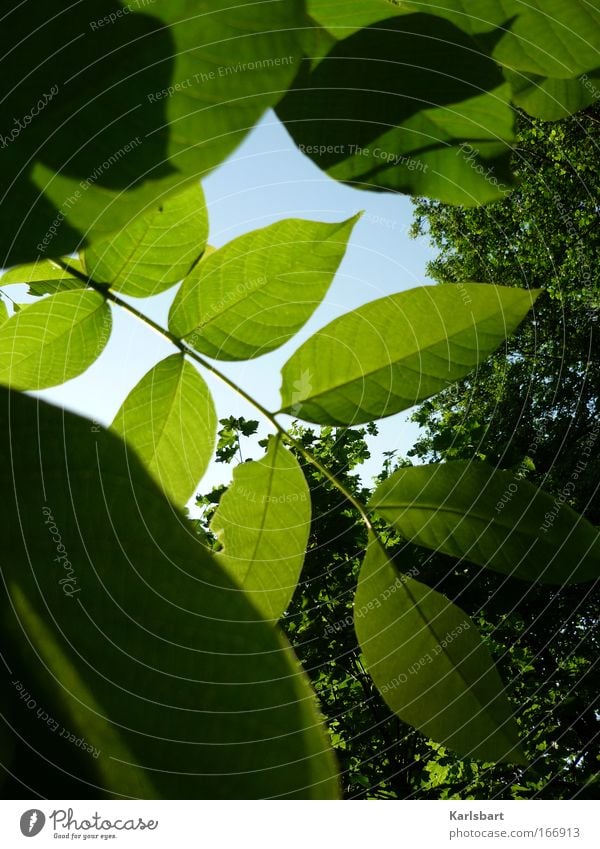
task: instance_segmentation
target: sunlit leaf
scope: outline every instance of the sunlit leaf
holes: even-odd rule
[[[542,120],[551,121],[562,119],[594,103],[600,94],[600,72],[590,73],[574,79],[561,79],[514,72],[506,70],[505,75],[510,82],[513,90],[512,98],[514,103],[530,115]]]
[[[2,264],[27,261],[37,256],[67,255],[107,234],[119,231],[169,191],[178,191],[187,183],[196,182],[233,152],[266,109],[278,101],[296,75],[300,50],[298,31],[304,21],[304,4],[297,0],[264,4],[233,0],[214,0],[200,5],[190,0],[155,0],[137,5],[108,0],[90,0],[59,9],[37,0],[7,8],[0,36],[3,58],[4,114],[8,117],[1,130],[3,170],[6,179],[0,218]]]
[[[403,6],[396,6],[388,0],[345,0],[344,4],[336,0],[308,0],[307,7],[312,18],[339,40],[347,37],[360,29],[386,19],[395,14],[404,14]]]
[[[298,462],[290,452],[285,449],[278,438],[271,438],[266,455],[262,460],[239,464],[235,469],[233,483],[222,497],[211,526],[224,547],[224,552],[216,557],[222,566],[247,592],[256,606],[265,618],[276,620],[280,618],[290,601],[299,578],[308,541],[311,518],[310,496],[306,481]]]
[[[169,325],[172,332],[185,339],[197,350],[217,359],[228,360],[249,359],[271,351],[288,341],[305,323],[325,296],[345,252],[348,240],[358,215],[344,222],[332,224],[294,219],[288,219],[243,235],[211,254],[196,266],[180,287],[170,312]]]
[[[68,272],[57,262],[53,260],[39,260],[39,261],[14,267],[4,273],[0,279],[0,286],[11,284],[29,284],[28,294],[38,296],[76,289],[84,288],[85,284],[81,279]],[[80,271],[84,271],[80,261],[72,258],[63,258],[66,263]]]
[[[473,622],[462,610],[445,597],[406,574],[401,574],[377,542],[372,540],[361,569],[354,609],[355,626],[367,667],[385,701],[402,720],[414,726],[431,738],[465,756],[487,761],[523,762],[517,729],[501,680]]]
[[[600,50],[600,9],[597,3],[586,0],[571,0],[567,3],[562,0],[503,0],[502,4],[491,0],[485,0],[485,9],[470,17],[492,20],[502,27],[502,35],[492,51],[493,58],[505,67],[550,77],[568,79],[597,67]],[[448,7],[458,7],[458,13],[466,20],[461,0],[444,0]]]
[[[0,474],[5,498],[0,527],[4,542],[2,602],[3,655],[9,666],[27,669],[27,685],[39,703],[87,746],[73,767],[74,746],[64,739],[49,766],[79,779],[76,792],[101,796],[146,798],[233,799],[281,797],[330,798],[337,795],[335,771],[309,686],[290,650],[276,629],[268,625],[195,537],[184,516],[173,508],[126,445],[117,437],[90,422],[20,394],[0,392],[3,415]],[[41,757],[53,744],[54,734],[41,737]],[[36,775],[28,775],[28,786],[36,783]]]
[[[456,461],[448,463],[402,468],[381,484],[372,497],[370,505],[408,539],[416,543],[522,579],[560,584],[591,580],[600,576],[600,532],[565,503],[576,488],[579,475],[576,469],[560,495],[553,496],[510,472],[496,470],[484,463]]]
[[[112,426],[135,450],[147,469],[164,491],[176,504],[184,505],[194,493],[197,485],[207,467],[213,452],[216,437],[217,419],[213,401],[207,385],[196,369],[180,355],[175,354],[161,361],[148,372],[128,395],[116,416]]]
[[[63,383],[85,371],[101,354],[109,338],[111,329],[111,311],[102,295],[94,291],[80,289],[76,291],[61,292],[27,306],[23,306],[7,321],[0,327],[0,382],[21,389],[39,389]]]
[[[472,38],[449,21],[430,15],[410,15],[391,18],[360,30],[339,41],[315,67],[306,58],[293,87],[277,107],[277,113],[301,150],[332,177],[362,188],[376,188],[426,195],[446,202],[472,205],[504,197],[513,183],[510,168],[511,145],[514,139],[514,111],[509,103],[510,90],[497,63],[481,50]]]
[[[112,289],[137,297],[147,297],[168,289],[184,277],[205,249],[208,233],[208,219],[203,192],[199,185],[192,185],[181,192],[156,202],[115,235],[98,241],[84,252],[87,273],[98,282],[110,283]]]
[[[334,320],[311,337],[292,356],[282,369],[282,411],[315,423],[351,425],[394,414],[436,393],[467,374],[493,351],[516,328],[530,308],[537,294],[522,289],[480,284],[459,284],[420,287],[371,302]]]
[[[386,0],[308,0],[308,10],[316,25],[314,33],[326,33],[331,41],[307,50],[301,74],[277,110],[299,147],[332,177],[363,188],[375,187],[418,194],[469,206],[507,196],[513,183],[510,168],[510,145],[515,140],[511,102],[538,118],[555,121],[592,103],[600,51],[600,9],[586,0],[537,0],[527,3],[520,0],[482,0],[471,10],[460,0],[391,3]],[[501,83],[502,71],[510,79],[511,89]]]
[[[441,17],[476,39],[477,46],[491,55],[495,61],[507,68],[553,77],[567,79],[596,67],[600,48],[600,10],[597,3],[586,0],[517,0],[478,0],[477,5],[471,7],[462,0],[403,0],[399,2],[384,0],[345,0],[344,4],[331,0],[308,0],[308,8],[312,18],[337,38],[344,38],[359,28],[383,21],[393,15],[404,16],[419,13]]]

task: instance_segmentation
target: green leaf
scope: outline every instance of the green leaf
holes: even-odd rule
[[[3,299],[0,297],[0,325],[1,325],[8,320],[8,312],[7,307]]]
[[[506,27],[492,53],[494,59],[506,67],[544,76],[568,79],[597,67],[600,50],[600,10],[597,3],[586,0],[570,0],[568,4],[561,0],[534,0],[524,3],[519,0],[509,0],[499,5],[492,0],[486,0],[496,21],[505,24],[512,18],[510,25]],[[451,0],[455,6],[459,0]]]
[[[84,252],[86,268],[89,275],[98,282],[110,283],[112,289],[137,297],[147,297],[166,290],[185,277],[204,250],[208,236],[208,218],[203,192],[200,186],[194,184],[181,192],[154,203],[152,207],[142,213],[126,227],[114,235],[98,241]]]
[[[429,15],[438,15],[475,38],[478,46],[504,67],[546,76],[567,79],[596,67],[600,48],[600,10],[597,3],[584,0],[531,0],[524,2],[520,0],[478,0],[476,13],[465,11],[465,0],[438,0],[434,3],[406,0],[396,5],[382,0],[348,0],[343,5],[331,0],[309,0],[309,9],[313,18],[338,37],[344,37],[358,26],[364,26],[393,15],[406,15],[425,12]],[[385,5],[388,10],[386,15],[383,11]]]
[[[575,79],[559,79],[539,76],[532,74],[527,75],[506,70],[505,75],[511,84],[513,92],[513,102],[530,115],[542,120],[553,121],[564,118],[592,104],[600,94],[600,71],[591,72]]]
[[[538,294],[517,288],[471,283],[420,287],[371,302],[334,320],[310,338],[295,352],[282,369],[282,411],[315,423],[352,425],[395,414],[436,393],[467,374],[499,346],[523,319]]]
[[[0,45],[4,61],[5,115],[0,141],[7,186],[0,214],[1,249],[4,264],[28,261],[38,255],[57,256],[71,253],[109,233],[120,231],[168,191],[177,191],[208,173],[234,150],[265,111],[279,100],[297,73],[300,50],[298,30],[305,22],[304,4],[299,0],[265,4],[240,0],[214,0],[202,6],[188,0],[159,0],[136,7],[111,0],[90,0],[56,12],[40,0],[31,0],[11,10],[3,22]]]
[[[370,506],[395,527],[407,540],[524,580],[555,584],[565,584],[596,579],[600,574],[600,533],[596,528],[570,508],[565,502],[576,487],[580,474],[576,469],[559,495],[555,497],[509,472],[496,470],[481,462],[456,461],[448,463],[401,468],[379,486],[371,499]]]
[[[440,0],[434,4],[418,2],[391,3],[386,0],[349,0],[343,4],[328,0],[308,0],[309,14],[338,44],[323,46],[329,55],[315,63],[315,53],[309,51],[293,88],[276,109],[301,149],[329,175],[362,188],[376,187],[418,194],[469,206],[505,197],[514,181],[510,169],[510,144],[515,140],[511,101],[534,116],[554,120],[589,105],[593,96],[574,79],[584,73],[593,81],[600,53],[600,9],[584,0],[535,0],[529,4],[516,0],[480,0],[476,14],[466,14],[463,0]],[[501,83],[501,67],[512,82],[512,91]]]
[[[308,0],[307,7],[312,18],[339,40],[347,37],[360,29],[386,19],[395,14],[404,14],[402,7],[396,7],[387,0],[346,0],[342,5],[336,0]]]
[[[514,181],[510,171],[511,145],[514,140],[514,112],[510,105],[510,88],[496,62],[483,52],[473,38],[451,23],[433,15],[404,15],[364,28],[337,42],[315,68],[305,58],[293,87],[277,107],[276,111],[300,149],[331,177],[364,189],[373,188],[427,195],[446,202],[471,205],[505,197]]]
[[[222,497],[211,524],[224,548],[224,553],[216,556],[223,567],[248,594],[257,608],[266,619],[277,621],[285,611],[291,599],[299,578],[308,541],[311,519],[310,495],[304,475],[295,457],[275,437],[270,439],[266,456],[258,461],[240,464],[235,469],[233,483]]]
[[[183,515],[170,504],[126,445],[117,437],[86,420],[20,394],[0,391],[2,417],[0,455],[11,459],[0,464],[1,486],[5,494],[0,529],[4,543],[2,597],[2,645],[9,666],[27,669],[28,688],[39,703],[87,746],[78,749],[64,740],[53,763],[79,778],[83,794],[155,798],[331,798],[337,795],[335,769],[307,679],[278,630],[268,625],[196,538]],[[54,738],[50,733],[42,739],[42,757]],[[88,754],[88,744],[99,752]]]
[[[195,267],[178,291],[170,312],[169,325],[172,332],[189,342],[198,351],[220,360],[245,360],[262,355],[282,345],[295,335],[310,317],[325,295],[344,255],[350,234],[359,216],[354,216],[345,222],[332,224],[294,219],[288,219],[243,235],[213,253]]]
[[[179,354],[174,354],[160,362],[147,373],[128,395],[115,417],[112,427],[134,449],[151,475],[175,504],[184,505],[194,493],[196,486],[206,470],[215,445],[217,419],[213,401],[207,385],[196,369]]]
[[[19,284],[29,284],[28,294],[38,297],[47,294],[54,294],[61,291],[66,291],[84,288],[85,284],[78,278],[66,271],[59,263],[52,260],[39,260],[39,261],[14,267],[4,273],[0,279],[0,285]],[[81,272],[84,268],[79,260],[67,257],[62,259]]]
[[[377,542],[371,540],[360,574],[354,609],[355,627],[368,670],[387,704],[403,721],[413,725],[429,737],[464,756],[489,761],[523,762],[516,725],[500,678],[473,622],[464,612],[445,597],[406,574],[400,574]]]
[[[101,355],[110,335],[112,319],[110,309],[102,295],[94,291],[80,289],[76,291],[61,292],[35,303],[24,306],[0,327],[0,382],[19,389],[40,389],[63,383],[85,371]]]

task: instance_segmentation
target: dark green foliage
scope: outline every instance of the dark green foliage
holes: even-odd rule
[[[243,461],[240,442],[240,435],[249,436],[257,432],[259,422],[230,416],[219,420],[222,427],[219,431],[216,454],[216,458],[218,462],[229,463],[238,453],[240,461]]]
[[[600,406],[600,355],[598,345],[600,329],[600,231],[598,224],[598,199],[600,191],[597,151],[600,140],[600,107],[596,107],[552,125],[521,117],[519,142],[514,161],[522,181],[518,189],[503,202],[469,211],[424,200],[417,201],[414,234],[427,232],[441,254],[429,265],[429,273],[441,283],[481,280],[495,284],[543,289],[546,294],[538,299],[530,318],[512,335],[503,348],[478,367],[476,374],[459,382],[421,406],[413,418],[426,429],[413,450],[414,456],[436,460],[477,457],[504,468],[512,468],[558,495],[566,487],[566,501],[597,524],[600,520],[597,484],[600,474],[599,428]]]

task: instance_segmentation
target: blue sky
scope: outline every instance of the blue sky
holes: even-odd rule
[[[326,221],[342,221],[362,209],[365,213],[355,228],[345,257],[325,300],[301,332],[285,346],[252,362],[219,364],[221,368],[270,409],[279,409],[280,367],[304,339],[338,315],[377,297],[432,282],[425,277],[425,264],[434,255],[424,239],[410,240],[407,232],[412,219],[411,201],[406,196],[361,191],[339,184],[322,173],[309,159],[299,152],[274,114],[269,112],[235,153],[203,182],[210,220],[210,243],[218,247],[241,234],[289,216]],[[35,393],[40,397],[108,425],[131,388],[159,360],[173,352],[173,348],[140,322],[118,309],[114,311],[112,336],[101,358],[81,376],[61,386]],[[380,433],[372,459],[363,467],[362,476],[366,483],[376,473],[384,450],[406,451],[412,445],[417,430],[404,413],[379,422]],[[260,418],[254,409],[210,375],[204,375],[213,392],[219,417],[230,415]],[[135,306],[166,326],[168,309],[176,288],[148,300],[130,299]],[[202,492],[230,479],[231,468],[213,463],[199,488]],[[250,453],[259,456],[260,448],[256,447]],[[268,431],[265,424],[261,428],[262,436]]]

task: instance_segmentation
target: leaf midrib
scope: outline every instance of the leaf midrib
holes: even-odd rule
[[[479,521],[487,526],[493,525],[497,525],[504,529],[512,531],[522,536],[528,537],[526,531],[520,529],[515,523],[507,524],[492,517],[485,518],[478,513],[468,512],[441,504],[423,503],[414,501],[401,503],[396,502],[375,504],[371,501],[370,506],[375,510],[396,509],[410,512],[410,510],[421,510],[437,514],[442,513],[447,513]],[[507,515],[501,512],[500,517]],[[533,539],[539,539],[535,535]]]
[[[151,456],[150,463],[158,470],[156,461],[168,426],[171,422],[176,399],[181,393],[185,363],[185,360],[181,354],[181,359],[179,365],[179,373],[169,398],[167,411],[162,423],[158,429],[158,437],[153,440],[153,451]]]

